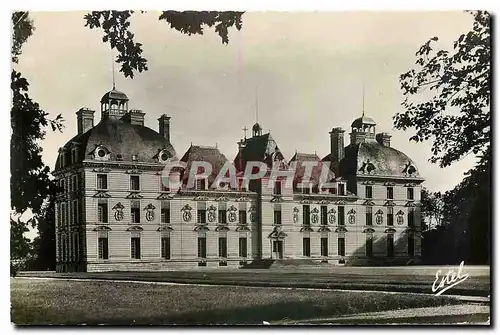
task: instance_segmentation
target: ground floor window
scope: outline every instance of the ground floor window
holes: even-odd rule
[[[165,236],[161,238],[161,257],[164,259],[170,259],[171,257],[170,236],[165,237]]]
[[[389,257],[393,257],[394,255],[394,236],[391,234],[387,236],[387,256]]]
[[[326,237],[322,237],[321,240],[321,256],[327,257],[328,255],[328,238]]]
[[[367,235],[366,240],[366,256],[371,257],[373,256],[373,236],[371,235]]]
[[[239,257],[247,257],[247,237],[240,237],[239,240]]]
[[[303,240],[303,256],[311,257],[310,242],[310,237],[304,237]]]
[[[108,238],[109,237],[99,237],[98,240],[98,258],[101,259],[108,259],[109,257]]]
[[[206,237],[198,237],[198,257],[201,258],[206,258]]]
[[[409,234],[408,237],[408,255],[410,256],[414,256],[414,238],[412,234]]]
[[[132,237],[131,240],[131,258],[134,259],[139,259],[141,258],[141,254],[140,237]]]
[[[219,237],[219,257],[227,258],[227,237]]]
[[[345,237],[339,237],[338,240],[338,255],[343,256],[345,256]]]

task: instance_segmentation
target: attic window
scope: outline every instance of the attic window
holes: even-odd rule
[[[117,154],[116,157],[117,161],[123,161],[123,157],[122,154]]]
[[[164,161],[167,161],[169,157],[167,153],[165,152],[164,151],[161,155],[161,159]]]
[[[137,161],[137,155],[132,155],[132,159],[133,161]]]
[[[98,156],[102,158],[105,157],[106,153],[104,149],[100,148],[102,149],[98,149],[97,154]]]

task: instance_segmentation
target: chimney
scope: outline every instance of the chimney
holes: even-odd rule
[[[81,109],[76,112],[77,118],[77,126],[78,134],[80,134],[84,133],[90,129],[94,127],[94,115],[95,111],[88,109],[90,108],[82,107]]]
[[[386,133],[378,133],[376,136],[376,141],[382,145],[388,147],[390,147],[390,140],[392,136],[390,134]]]
[[[134,125],[139,125],[144,126],[144,117],[145,113],[138,109],[131,109],[127,114],[127,121]]]
[[[170,143],[170,117],[165,114],[164,114],[158,119],[159,123],[159,134],[166,138]]]
[[[346,131],[339,127],[335,128],[334,127],[330,133],[331,149],[330,156],[333,164],[337,164],[341,161],[340,160],[344,158],[344,132]]]

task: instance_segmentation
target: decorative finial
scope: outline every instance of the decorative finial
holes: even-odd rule
[[[244,132],[244,137],[246,140],[246,133],[248,129],[245,125],[242,129]]]
[[[258,86],[256,86],[255,91],[256,109],[256,123],[258,123],[258,106],[259,108],[258,101]]]
[[[111,47],[111,51],[112,67],[112,84],[113,90],[117,89],[115,87],[115,64],[113,52],[113,50]]]

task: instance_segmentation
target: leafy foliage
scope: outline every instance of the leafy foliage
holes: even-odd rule
[[[395,115],[394,124],[397,129],[415,128],[416,134],[409,139],[418,142],[433,139],[431,162],[440,164],[442,168],[470,153],[477,155],[485,152],[490,142],[490,98],[491,86],[490,15],[485,11],[470,12],[474,17],[473,29],[467,33],[460,36],[454,43],[453,52],[434,49],[439,37],[430,38],[417,52],[416,68],[401,75],[400,81],[405,99],[402,104],[406,111]],[[434,93],[431,99],[419,101],[420,94],[426,91]]]
[[[115,61],[121,65],[121,71],[125,77],[134,78],[134,71],[141,72],[148,70],[147,65],[147,61],[142,55],[143,51],[141,43],[135,42],[134,38],[135,36],[130,30],[130,18],[134,11],[94,11],[84,16],[85,26],[91,29],[101,28],[104,32],[102,40],[105,43],[110,43],[111,48],[119,51]],[[202,35],[204,26],[212,27],[215,26],[215,30],[221,38],[224,44],[229,43],[228,32],[228,28],[234,26],[240,31],[242,24],[241,16],[244,12],[238,12],[228,11],[224,12],[212,11],[185,11],[181,12],[177,11],[163,11],[159,18],[160,21],[165,21],[169,24],[171,28],[188,35],[197,34]]]
[[[12,130],[11,145],[11,208],[15,214],[22,214],[28,209],[32,210],[34,217],[27,222],[22,222],[19,217],[15,220],[11,219],[11,260],[20,260],[27,257],[31,247],[30,242],[23,234],[29,231],[28,225],[36,226],[39,219],[43,216],[42,207],[48,196],[55,191],[55,186],[49,177],[50,168],[43,163],[41,155],[43,150],[39,142],[45,138],[46,132],[46,127],[50,126],[54,130],[63,130],[63,120],[61,114],[52,120],[28,94],[29,82],[14,68],[11,73],[12,106],[11,111],[11,126]],[[22,47],[31,35],[34,29],[33,23],[29,16],[28,12],[15,12],[12,16],[13,32],[11,55],[13,64],[18,63],[18,58],[21,54]]]
[[[12,62],[16,63],[18,62],[18,58],[21,54],[21,50],[22,46],[32,34],[34,30],[33,21],[29,17],[28,12],[21,11],[19,12],[14,12],[12,16],[13,29],[12,48],[11,52]]]
[[[11,208],[18,213],[22,213],[30,207],[34,213],[39,212],[44,201],[50,193],[54,186],[49,179],[50,168],[43,163],[41,155],[43,150],[39,142],[47,135],[45,129],[49,124],[53,130],[62,130],[62,116],[58,115],[55,120],[48,119],[48,114],[40,109],[39,105],[28,96],[28,81],[18,72],[13,70],[11,74],[11,88],[13,96],[13,102],[11,112],[11,125],[13,132],[11,139]]]

